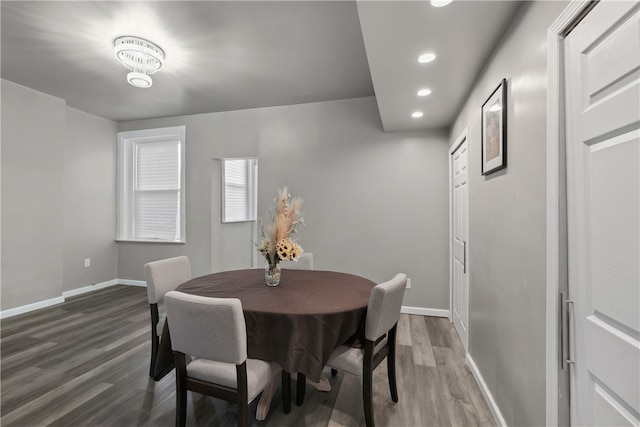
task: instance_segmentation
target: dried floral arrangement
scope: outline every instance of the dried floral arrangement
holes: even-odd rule
[[[285,187],[278,190],[278,197],[274,200],[275,204],[275,209],[270,209],[269,212],[271,219],[271,224],[265,234],[265,226],[261,218],[258,219],[260,228],[261,240],[260,246],[256,244],[257,248],[262,254],[269,265],[274,266],[281,260],[288,260],[297,261],[303,250],[301,246],[290,237],[297,232],[297,226],[301,224],[304,225],[304,219],[301,214],[300,210],[303,200],[298,197],[292,197],[288,192],[287,188]]]

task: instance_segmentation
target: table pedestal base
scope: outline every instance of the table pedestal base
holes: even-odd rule
[[[331,386],[327,378],[323,377],[321,377],[319,382],[314,382],[308,379],[307,378],[307,383],[308,383],[313,386],[316,390],[323,392],[327,392],[331,391]]]
[[[272,400],[276,390],[278,380],[276,375],[264,389],[256,410],[256,419],[259,421],[264,421],[268,414]],[[320,382],[314,382],[308,379],[305,381],[321,392],[328,392],[331,390],[331,386],[327,378],[321,377]],[[298,397],[299,401],[298,405],[301,405],[305,395],[303,394]],[[285,398],[283,392],[283,400]],[[290,375],[289,380],[290,382]]]
[[[279,376],[275,376],[264,389],[261,397],[257,407],[256,416],[257,421],[263,421],[268,414],[273,397],[275,393],[277,387],[277,383]]]

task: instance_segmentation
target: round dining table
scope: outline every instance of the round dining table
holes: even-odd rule
[[[333,350],[346,341],[364,331],[364,320],[370,294],[375,283],[368,279],[350,274],[332,271],[283,269],[280,284],[275,287],[266,286],[263,269],[247,269],[221,272],[198,277],[178,286],[177,291],[202,296],[239,299],[242,304],[247,331],[247,357],[276,362],[288,373],[301,372],[313,381],[319,381],[321,372]]]
[[[275,287],[266,286],[263,269],[246,269],[220,272],[194,278],[178,286],[177,291],[201,296],[225,298],[236,298],[241,301],[247,330],[247,357],[278,363],[287,375],[294,373],[302,374],[315,382],[320,381],[321,372],[336,346],[351,342],[364,335],[364,322],[370,294],[375,282],[353,274],[331,271],[283,269],[279,285]],[[162,334],[154,378],[159,379],[173,367],[170,339],[170,319],[168,319]]]

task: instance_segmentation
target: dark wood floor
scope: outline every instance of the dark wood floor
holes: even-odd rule
[[[175,397],[173,372],[157,383],[148,377],[150,343],[149,334],[149,314],[145,289],[139,287],[115,286],[71,298],[63,304],[3,320],[1,324],[1,425],[26,427],[45,426],[174,426]],[[398,337],[398,379],[399,403],[391,402],[386,376],[386,364],[382,363],[374,373],[374,415],[377,426],[483,426],[496,424],[465,361],[462,345],[447,319],[402,314]],[[268,418],[262,422],[255,421],[256,401],[250,406],[254,426],[364,426],[360,378],[340,373],[334,378],[324,371],[332,386],[332,392],[318,392],[307,384],[305,404],[299,408],[293,403],[290,415],[283,414],[280,390],[276,392]],[[236,424],[236,414],[232,406],[220,400],[189,393],[187,424],[197,426],[232,426]]]

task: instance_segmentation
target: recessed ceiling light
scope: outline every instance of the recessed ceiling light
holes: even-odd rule
[[[415,111],[417,112],[414,112],[410,115],[414,118],[419,118],[423,116],[423,112],[419,111]]]
[[[454,0],[431,0],[431,5],[435,7],[440,7],[445,6],[452,2]]]
[[[417,95],[422,97],[431,94],[431,91],[432,90],[424,88],[426,89],[422,89],[417,92]]]
[[[427,53],[420,55],[418,58],[418,62],[423,63],[427,63],[433,61],[436,57],[437,56],[433,53]]]

